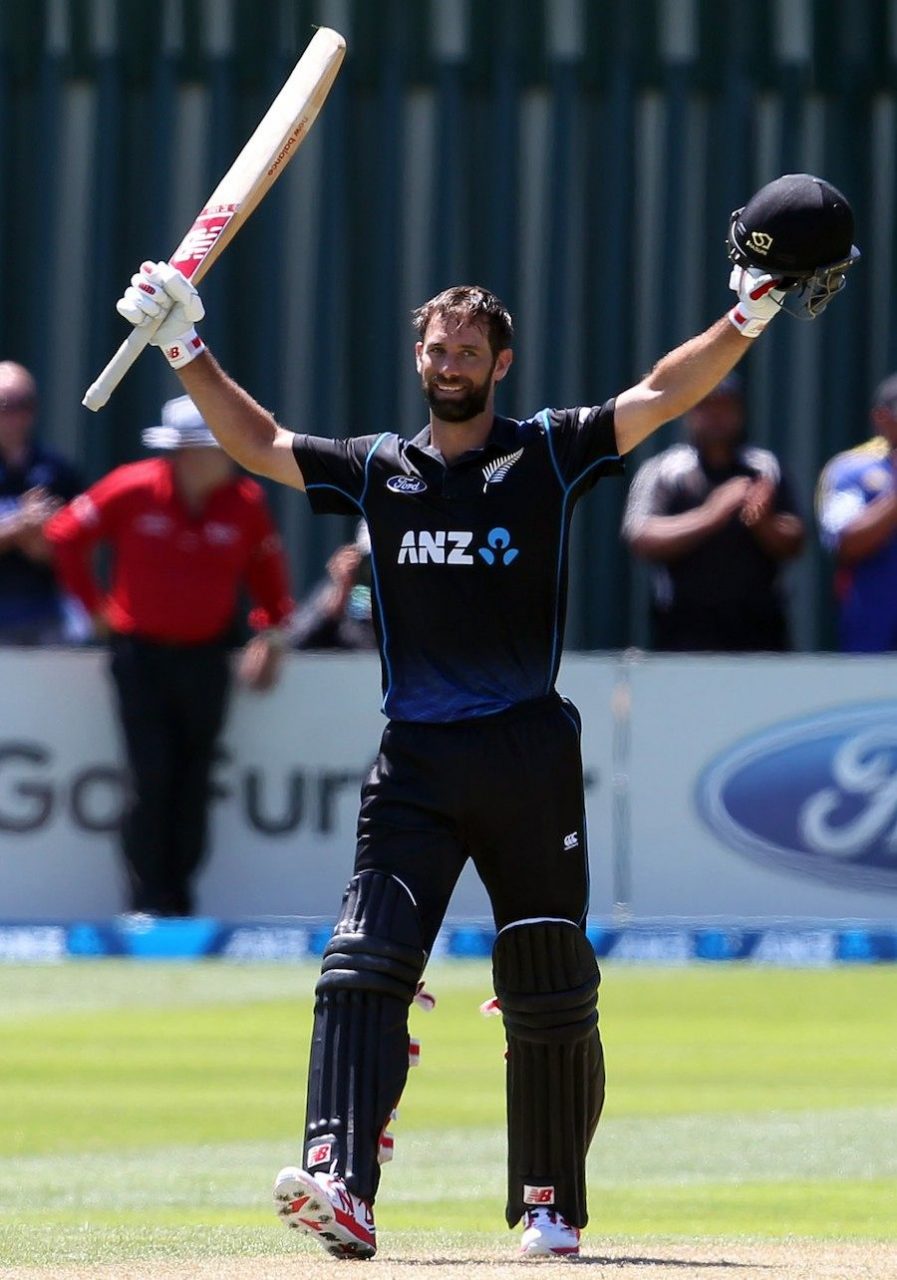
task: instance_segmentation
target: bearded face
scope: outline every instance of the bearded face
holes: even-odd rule
[[[423,342],[418,345],[417,358],[423,392],[434,418],[447,423],[457,423],[472,420],[487,409],[492,391],[497,360],[490,347],[487,334],[477,325],[448,323],[441,318],[431,322]]]
[[[424,393],[434,417],[446,422],[461,422],[468,421],[483,412],[486,407],[492,385],[493,362],[486,376],[478,381],[466,376],[454,375],[450,377],[437,373],[422,376],[422,384]]]

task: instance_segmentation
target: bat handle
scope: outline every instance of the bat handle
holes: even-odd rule
[[[93,411],[97,411],[106,404],[112,392],[148,344],[165,317],[161,316],[158,320],[142,324],[131,332],[96,379],[87,390],[82,401],[83,405]]]

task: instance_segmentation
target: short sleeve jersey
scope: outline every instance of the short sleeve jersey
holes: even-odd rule
[[[156,456],[116,468],[51,519],[45,530],[63,580],[91,614],[103,609],[112,630],[161,643],[185,645],[211,642],[229,635],[238,615],[240,589],[244,584],[255,607],[249,620],[258,627],[280,624],[292,611],[285,558],[261,487],[248,476],[236,475],[210,492],[200,512],[191,512],[179,497],[170,461]],[[92,550],[103,542],[113,551],[109,593],[102,590],[92,571]]]
[[[840,611],[841,646],[849,652],[883,652],[897,649],[897,537],[891,537],[873,554],[848,566],[839,566],[837,580]],[[897,477],[891,458],[891,449],[884,437],[877,437],[861,445],[836,455],[823,470],[818,487],[816,501],[821,540],[828,551],[836,552],[844,531],[869,504],[881,496],[897,489]]]
[[[699,617],[706,617],[710,602],[716,612],[739,620],[744,612],[771,605],[778,600],[774,594],[781,562],[764,550],[739,519],[733,517],[723,528],[690,551],[653,568],[655,602],[664,609],[695,610]],[[711,470],[692,443],[675,444],[641,465],[630,488],[623,520],[623,535],[631,540],[649,516],[675,516],[699,508],[715,488],[736,476],[767,477],[775,486],[771,509],[776,513],[798,514],[798,504],[789,479],[782,472],[777,458],[768,450],[749,445],[741,446],[731,465],[720,471]]]
[[[567,582],[569,528],[575,503],[602,475],[622,472],[614,434],[614,400],[602,406],[543,411],[524,422],[496,416],[487,444],[447,466],[430,443],[429,427],[410,442],[392,433],[342,440],[296,435],[293,448],[315,513],[361,514],[371,535],[374,616],[381,656],[385,715],[397,720],[442,722],[497,713],[517,703],[546,695],[553,689],[562,651]]]

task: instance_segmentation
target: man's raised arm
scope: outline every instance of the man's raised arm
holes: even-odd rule
[[[204,316],[204,307],[196,290],[181,273],[165,263],[144,263],[117,304],[117,311],[136,326],[156,320],[161,313],[166,317],[151,339],[151,344],[159,347],[224,450],[245,469],[302,490],[305,482],[292,450],[293,433],[278,425],[272,414],[227,375],[205,347],[194,326]]]
[[[619,394],[616,399],[615,426],[617,444],[620,454],[628,453],[662,424],[685,413],[706,396],[727,375],[750,348],[753,341],[779,311],[784,294],[776,288],[777,279],[751,268],[734,267],[729,284],[738,294],[738,302],[710,328],[665,355],[639,383]]]
[[[305,488],[304,479],[292,449],[293,433],[277,424],[272,414],[224,372],[211,353],[205,350],[198,358],[178,370],[181,382],[223,448],[235,461],[247,470],[301,490]]]
[[[660,425],[689,410],[729,372],[784,304],[805,318],[816,318],[844,286],[849,270],[862,256],[853,242],[854,214],[845,196],[825,180],[803,173],[787,174],[765,185],[741,208],[731,214],[728,236],[730,261],[734,264],[728,283],[739,299],[726,316],[701,334],[669,353],[637,385],[617,396],[615,422],[619,452],[629,452]]]

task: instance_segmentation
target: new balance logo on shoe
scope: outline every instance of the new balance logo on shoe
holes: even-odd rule
[[[275,1211],[288,1227],[296,1229],[317,1240],[328,1253],[337,1258],[372,1258],[376,1251],[376,1232],[372,1208],[348,1190],[341,1177],[324,1173],[312,1174],[296,1167],[287,1167],[278,1174],[274,1188]]]
[[[520,1252],[521,1257],[540,1257],[544,1256],[577,1257],[580,1251],[580,1229],[570,1225],[561,1214],[552,1209],[536,1208],[527,1211],[524,1217],[524,1231],[521,1239]]]

